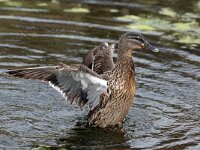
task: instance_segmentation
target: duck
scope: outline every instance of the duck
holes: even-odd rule
[[[121,35],[119,39],[118,46],[118,52],[117,61],[113,69],[107,75],[106,79],[102,76],[105,74],[99,74],[83,64],[76,64],[68,65],[61,63],[56,66],[51,66],[28,68],[7,71],[7,74],[13,77],[17,77],[21,78],[41,80],[49,83],[52,87],[56,89],[65,97],[67,101],[80,107],[81,108],[88,106],[89,109],[88,114],[88,124],[90,127],[105,128],[111,128],[122,124],[132,104],[135,93],[136,88],[135,75],[135,68],[134,63],[132,57],[132,51],[137,49],[140,50],[142,49],[149,50],[156,52],[160,51],[156,47],[152,46],[140,33],[136,32],[129,32]]]
[[[94,71],[99,74],[102,74],[113,69],[115,64],[114,65],[113,57],[112,57],[115,50],[115,44],[109,44],[105,42],[102,42],[100,45],[88,51],[86,55],[83,59],[82,64],[86,66]]]

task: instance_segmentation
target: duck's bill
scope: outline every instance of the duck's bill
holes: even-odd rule
[[[153,51],[154,52],[159,52],[159,49],[153,46],[147,42],[146,41],[144,49]]]
[[[159,52],[159,49],[153,46],[151,46],[150,50],[157,53]]]

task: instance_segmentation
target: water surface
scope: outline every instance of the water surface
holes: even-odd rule
[[[134,2],[130,0],[116,1],[84,1],[80,2],[64,0],[48,0],[44,1],[24,0],[1,0],[0,3],[0,149],[4,148],[9,149],[14,148],[18,149],[23,148],[46,148],[50,147],[78,149],[187,149],[195,150],[200,148],[200,56],[200,1],[196,0],[172,0],[167,0],[163,2],[156,0],[135,0]],[[124,124],[125,133],[114,133],[103,130],[86,128],[77,126],[77,122],[83,122],[86,112],[67,103],[59,93],[46,84],[41,82],[7,77],[2,73],[9,68],[18,68],[51,65],[55,65],[61,62],[68,64],[77,63],[81,63],[82,59],[86,52],[101,42],[116,42],[121,34],[127,31],[139,31],[154,45],[160,49],[160,53],[156,54],[146,51],[136,51],[133,53],[136,70],[137,91],[131,108]]]

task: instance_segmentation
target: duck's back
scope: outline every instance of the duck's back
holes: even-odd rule
[[[84,58],[82,64],[86,65],[86,66],[94,71],[99,74],[102,74],[107,71],[111,71],[114,67],[114,63],[113,61],[112,54],[114,50],[114,44],[108,45],[108,43],[101,43],[100,45],[89,51],[88,52]]]

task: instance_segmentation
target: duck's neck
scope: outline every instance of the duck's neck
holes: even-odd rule
[[[123,47],[119,47],[118,55],[117,60],[120,60],[118,61],[125,59],[132,58],[132,50],[122,46]]]
[[[117,72],[116,73],[119,78],[116,80],[120,80],[120,81],[124,80],[124,83],[134,83],[134,77],[135,77],[134,75],[135,69],[132,57],[132,55],[131,51],[127,51],[124,53],[119,53],[119,54],[117,58],[117,64],[116,62],[115,69],[113,69]]]

